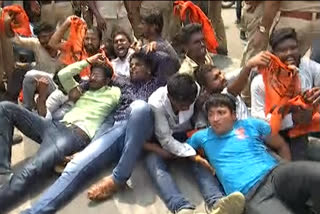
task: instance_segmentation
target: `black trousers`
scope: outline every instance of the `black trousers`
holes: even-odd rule
[[[308,214],[313,212],[316,213],[320,213],[320,162],[304,161],[297,161],[295,162],[285,163],[278,166],[268,175],[267,175],[263,181],[247,195],[246,214]],[[311,201],[312,206],[310,207],[306,205],[308,201]]]

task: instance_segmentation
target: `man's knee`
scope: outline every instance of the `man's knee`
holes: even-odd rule
[[[23,87],[27,86],[25,85],[30,85],[35,83],[36,81],[36,80],[35,76],[31,75],[25,75],[24,79],[23,80]]]
[[[135,115],[136,117],[136,115],[149,116],[147,115],[151,116],[152,114],[152,110],[149,104],[142,100],[137,100],[133,102],[132,102],[130,106],[131,110],[131,114]]]
[[[8,110],[12,109],[17,107],[17,105],[11,102],[7,101],[4,101],[0,102],[0,115],[1,115],[0,117],[3,118],[4,116],[8,116]]]

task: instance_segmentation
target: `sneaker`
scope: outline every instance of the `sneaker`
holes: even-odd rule
[[[114,181],[111,176],[108,176],[92,186],[90,188],[88,192],[88,198],[93,201],[101,201],[106,199],[110,197],[116,192],[118,191],[119,187]]]
[[[242,214],[244,210],[245,204],[245,198],[243,194],[239,192],[235,192],[225,197],[220,199],[209,213],[210,214]]]

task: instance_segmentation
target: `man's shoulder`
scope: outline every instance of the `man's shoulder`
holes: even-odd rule
[[[167,90],[166,86],[162,86],[164,87],[161,87],[154,91],[150,96],[148,100],[148,103],[152,106],[158,108],[162,107],[164,102],[163,101],[167,95]]]
[[[248,117],[248,118],[240,120],[237,121],[237,126],[240,127],[244,127],[248,129],[258,129],[262,125],[269,126],[269,124],[265,121],[261,119],[252,117]]]
[[[115,86],[111,86],[107,88],[110,90],[107,90],[109,94],[110,93],[118,97],[120,97],[121,93],[121,91],[119,87]]]
[[[300,72],[314,72],[315,70],[318,71],[320,70],[320,64],[315,61],[310,59],[311,58],[303,57],[301,59],[299,69],[300,67]]]
[[[201,139],[207,139],[209,137],[215,137],[215,134],[212,132],[210,132],[210,128],[211,129],[209,126],[208,128],[202,129],[196,132],[192,137],[198,138]]]

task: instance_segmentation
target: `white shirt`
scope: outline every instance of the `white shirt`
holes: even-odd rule
[[[52,92],[49,96],[46,101],[46,105],[47,111],[46,117],[47,119],[51,119],[52,117],[52,113],[58,109],[61,105],[68,101],[68,95],[63,94],[63,93],[61,90],[57,89],[56,90]]]
[[[253,80],[251,84],[251,116],[265,120],[270,122],[271,114],[265,115],[265,87],[263,82],[263,78],[261,74],[258,74]],[[314,87],[320,87],[320,65],[314,61],[304,57],[301,60],[299,67],[299,76],[301,84],[301,90],[304,91],[310,89]],[[287,129],[293,127],[292,115],[288,113],[284,118],[281,125],[281,130]]]
[[[129,78],[130,76],[130,58],[134,51],[133,49],[129,49],[127,54],[124,60],[121,60],[119,57],[110,61],[112,65],[116,76],[121,77]]]
[[[155,134],[158,140],[162,147],[173,154],[181,157],[185,157],[192,156],[196,155],[196,151],[192,147],[186,143],[182,143],[176,140],[172,135],[177,132],[181,132],[186,131],[192,129],[191,121],[190,120],[193,115],[194,111],[194,106],[195,102],[191,104],[188,110],[180,112],[176,115],[173,110],[169,99],[167,95],[168,94],[166,85],[156,90],[149,98],[148,102],[151,106],[154,113],[155,121]],[[200,87],[198,87],[198,95],[200,91]]]
[[[221,93],[223,94],[227,94],[235,98],[236,104],[236,115],[238,120],[246,119],[250,116],[249,115],[248,109],[245,103],[241,97],[239,95],[235,97],[232,94],[228,93],[228,91],[226,87]]]

